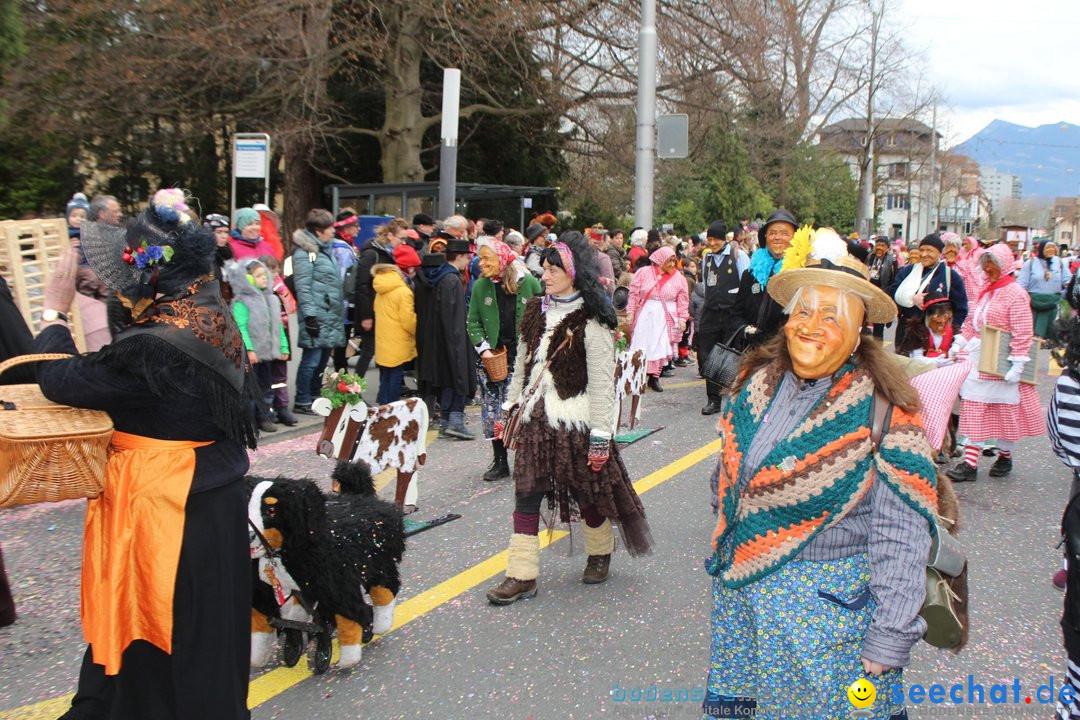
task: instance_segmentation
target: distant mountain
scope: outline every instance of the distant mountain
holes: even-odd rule
[[[1080,182],[1080,126],[1063,122],[1031,128],[995,119],[974,136],[957,146],[952,150],[973,158],[982,165],[993,167],[1002,172],[1018,175],[1022,177],[1022,193],[1025,198],[1036,196],[1077,196]]]

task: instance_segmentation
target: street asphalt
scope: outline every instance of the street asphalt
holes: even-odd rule
[[[404,582],[394,629],[365,648],[362,662],[355,669],[310,676],[304,659],[293,671],[272,667],[253,672],[250,700],[256,720],[343,718],[700,718],[700,702],[633,701],[634,692],[703,688],[709,648],[709,579],[702,567],[714,521],[709,505],[708,477],[715,460],[715,419],[700,416],[705,390],[690,368],[663,382],[666,392],[645,394],[642,426],[659,430],[622,450],[632,477],[640,482],[656,548],[651,556],[634,560],[618,548],[607,583],[588,587],[579,581],[585,560],[579,528],[542,550],[538,597],[506,607],[489,606],[484,593],[502,577],[513,501],[512,483],[480,480],[491,458],[486,441],[434,440],[420,475],[419,520],[457,512],[462,518],[411,537],[401,569]],[[1045,437],[1020,443],[1011,477],[988,478],[989,459],[982,459],[978,482],[958,486],[962,516],[962,539],[970,565],[971,638],[957,655],[920,644],[904,677],[908,685],[968,683],[969,675],[989,693],[994,683],[1022,683],[1020,705],[908,705],[911,718],[1048,718],[1052,711],[1034,695],[1037,686],[1060,681],[1064,660],[1058,623],[1063,595],[1049,581],[1061,562],[1058,527],[1071,476],[1053,455]],[[0,631],[0,720],[57,718],[73,690],[82,653],[78,593],[83,502],[76,501],[0,511],[0,540],[18,606],[18,623]],[[313,424],[295,431],[275,433],[253,457],[252,473],[326,478],[333,464],[314,455]],[[479,432],[478,408],[469,409],[469,425]],[[1045,401],[1055,378],[1045,378],[1040,389]]]

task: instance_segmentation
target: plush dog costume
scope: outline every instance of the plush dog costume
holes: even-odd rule
[[[259,578],[253,598],[252,629],[252,666],[267,664],[274,637],[267,616],[303,619],[304,612],[288,597],[295,592],[301,593],[324,623],[337,629],[340,648],[339,668],[351,667],[361,660],[362,642],[392,628],[396,596],[401,586],[398,565],[406,547],[402,512],[394,505],[376,497],[369,466],[362,463],[340,462],[331,475],[341,493],[327,497],[311,479],[250,478],[249,518],[255,529],[251,530],[251,552]],[[272,550],[268,558],[263,539]]]

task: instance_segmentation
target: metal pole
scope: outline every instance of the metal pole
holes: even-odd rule
[[[445,68],[444,73],[441,137],[439,193],[438,204],[438,215],[444,218],[454,214],[456,209],[456,189],[458,125],[460,97],[460,81],[461,73],[459,69]]]
[[[637,108],[635,177],[635,223],[640,227],[651,228],[653,222],[655,145],[657,44],[656,27],[656,0],[641,0],[641,24],[639,36],[639,54]]]

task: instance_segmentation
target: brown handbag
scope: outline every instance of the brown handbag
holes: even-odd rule
[[[508,418],[503,430],[501,438],[504,446],[507,450],[516,451],[518,446],[521,427],[524,422],[524,412],[532,398],[538,390],[544,375],[557,355],[568,345],[572,345],[573,333],[568,330],[564,339],[548,359],[543,368],[532,385],[523,397],[522,401],[512,407],[508,414]]]

